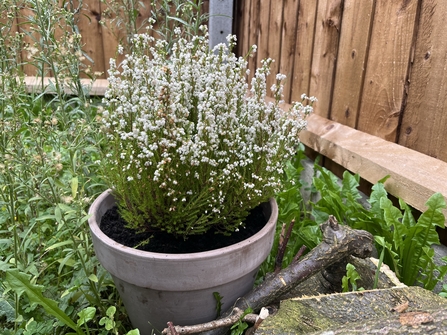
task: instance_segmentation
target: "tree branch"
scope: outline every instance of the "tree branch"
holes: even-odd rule
[[[335,264],[352,255],[361,258],[369,257],[373,249],[373,236],[368,232],[361,230],[355,230],[347,226],[339,225],[334,217],[330,216],[326,222],[319,226],[323,234],[323,241],[306,255],[303,259],[297,262],[293,262],[286,268],[277,273],[266,277],[264,281],[243,297],[237,300],[233,308],[224,313],[220,319],[208,323],[209,327],[198,330],[205,335],[218,335],[225,334],[230,326],[238,321],[243,311],[250,307],[253,311],[258,312],[261,308],[279,300],[281,296],[289,292],[296,286],[310,277],[334,264]],[[177,331],[182,334],[192,334],[181,331],[176,327]],[[228,320],[235,321],[229,325]],[[166,329],[162,333],[169,334]],[[191,326],[186,328],[197,327]]]

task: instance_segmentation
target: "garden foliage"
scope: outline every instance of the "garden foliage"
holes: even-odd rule
[[[110,276],[99,264],[94,254],[87,224],[87,210],[93,199],[105,189],[98,162],[104,139],[100,131],[101,101],[88,96],[88,87],[80,85],[80,75],[96,77],[88,68],[89,57],[83,52],[75,14],[82,10],[82,2],[65,1],[62,9],[57,0],[1,0],[0,5],[0,303],[0,334],[46,335],[51,334],[138,334],[132,328]],[[304,185],[301,178],[303,152],[299,151],[296,157],[289,161],[284,168],[285,188],[276,196],[280,207],[280,221],[287,223],[296,218],[296,223],[284,263],[289,263],[302,245],[313,248],[320,242],[321,237],[318,225],[332,213],[339,221],[360,229],[366,229],[374,234],[379,256],[408,284],[419,282],[431,289],[446,272],[446,266],[433,263],[432,243],[439,243],[435,228],[444,226],[445,220],[440,210],[446,206],[441,194],[434,194],[427,202],[427,210],[416,219],[410,207],[400,201],[396,204],[390,200],[382,182],[375,184],[369,198],[370,208],[366,209],[359,203],[358,176],[346,173],[341,184],[330,172],[316,165],[313,181],[310,185]],[[54,94],[27,93],[23,80],[23,66],[34,68],[37,78],[51,75],[55,78],[48,87]],[[126,36],[133,35],[139,28],[135,24],[138,1],[125,1],[123,7],[109,9],[128,16]],[[177,1],[175,10],[185,16],[179,25],[190,24],[194,32],[201,23],[187,16],[197,10],[197,1]],[[29,11],[21,19],[40,35],[12,33],[17,13],[24,13],[21,6],[26,6]],[[263,266],[263,273],[271,269],[276,248]],[[162,7],[153,15],[167,19],[170,11]],[[56,31],[60,22],[65,22],[64,34],[56,38]],[[304,202],[302,191],[312,194],[310,202]],[[169,32],[160,28],[159,33],[168,36]],[[33,43],[25,43],[25,37],[32,39]],[[119,17],[116,22],[122,22],[127,18]],[[73,95],[65,94],[68,87]],[[167,6],[167,0],[161,4]]]
[[[330,215],[334,215],[339,223],[346,224],[356,229],[362,229],[370,232],[374,235],[376,248],[379,256],[397,275],[402,282],[408,285],[420,284],[431,291],[442,277],[447,273],[447,259],[442,259],[443,264],[435,264],[434,259],[434,249],[430,247],[434,244],[440,244],[436,228],[444,229],[445,218],[441,210],[447,206],[441,193],[434,193],[426,202],[427,210],[416,219],[411,208],[401,200],[397,200],[398,207],[393,203],[385,189],[384,183],[388,177],[385,177],[372,187],[372,191],[365,207],[359,200],[363,197],[358,189],[360,177],[345,171],[341,180],[331,172],[315,163],[314,168],[314,174],[311,185],[305,185],[301,178],[303,153],[299,153],[287,166],[285,178],[285,190],[277,195],[280,211],[280,222],[289,223],[292,219],[296,220],[291,241],[286,253],[284,264],[288,264],[303,244],[310,250],[322,240],[318,225],[326,221]],[[264,265],[263,269],[273,269],[273,260],[271,259]],[[304,201],[302,193],[307,191],[310,195],[310,199]]]

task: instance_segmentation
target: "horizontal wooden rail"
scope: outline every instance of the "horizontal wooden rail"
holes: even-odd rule
[[[54,78],[50,77],[44,77],[42,86],[42,77],[25,77],[24,80],[26,87],[27,93],[42,93],[44,87],[46,93],[51,94],[56,92],[50,88],[55,84]],[[86,87],[90,87],[89,94],[92,96],[103,96],[108,86],[108,80],[104,79],[98,79],[94,81],[87,79],[81,79],[81,84]],[[74,92],[66,86],[64,88],[64,92],[68,94],[75,94],[78,92]]]
[[[427,210],[425,204],[429,197],[439,191],[447,200],[447,163],[405,147],[313,114],[309,116],[307,130],[303,131],[300,136],[302,143],[352,172],[358,174],[364,179],[373,184],[387,175],[391,176],[385,183],[386,190],[394,196],[400,198],[413,207],[420,211]],[[91,87],[90,95],[103,95],[108,86],[108,80],[96,80]],[[27,77],[25,81],[28,92],[41,92],[41,85],[39,79]],[[286,110],[290,108],[290,104],[283,104],[282,108]],[[81,79],[86,84],[91,86],[91,80]],[[45,83],[49,83],[52,78],[45,78]],[[447,208],[442,211],[447,217]]]
[[[363,178],[373,184],[387,175],[391,176],[385,183],[386,190],[394,196],[400,198],[413,207],[420,211],[424,211],[428,208],[424,206],[429,197],[439,191],[447,200],[447,163],[413,150],[354,129],[336,122],[326,119],[315,114],[309,117],[307,130],[301,133],[300,138],[304,144],[354,173],[358,174]],[[447,208],[442,211],[447,217]]]

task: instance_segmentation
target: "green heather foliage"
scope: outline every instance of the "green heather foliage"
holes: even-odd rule
[[[264,60],[254,75],[250,86],[246,83],[247,59],[235,56],[231,51],[235,44],[235,36],[227,37],[229,47],[223,44],[210,49],[207,33],[185,39],[180,28],[174,30],[175,41],[172,46],[147,34],[138,35],[132,40],[133,50],[119,66],[111,60],[109,74],[109,86],[104,99],[107,108],[103,113],[103,128],[106,138],[102,172],[116,197],[121,215],[132,229],[151,232],[163,231],[182,237],[203,233],[212,228],[225,234],[238,233],[249,211],[267,200],[280,190],[284,163],[294,155],[300,132],[306,125],[305,117],[312,111],[311,105],[316,99],[305,95],[286,112],[280,108],[284,75],[277,74],[275,84],[270,88],[276,101],[268,103],[264,101],[267,94],[266,79],[270,72],[271,59]]]

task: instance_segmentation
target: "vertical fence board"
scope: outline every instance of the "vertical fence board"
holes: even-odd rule
[[[342,4],[342,0],[318,0],[318,10],[316,22],[310,83],[310,93],[318,98],[319,102],[315,107],[315,113],[321,116],[328,117],[330,106],[330,102],[333,85],[333,77],[337,58],[339,37],[341,24]]]
[[[77,21],[77,26],[82,37],[82,49],[89,59],[85,59],[83,62],[88,68],[84,70],[89,73],[98,72],[103,74],[97,78],[106,79],[104,64],[104,56],[102,46],[102,42],[101,27],[99,23],[101,16],[100,0],[83,0],[83,6],[79,14],[77,14],[75,18]],[[77,6],[78,2],[74,1],[75,5]],[[60,4],[62,5],[63,0],[60,0]],[[81,75],[82,77],[86,77],[85,75]],[[62,35],[62,32],[58,33]]]
[[[447,116],[446,112],[447,106],[447,40],[445,34],[447,27],[447,23],[445,15],[447,11],[447,3],[443,1],[427,0],[422,3],[421,15],[420,19],[413,65],[410,74],[410,85],[406,109],[402,121],[402,128],[398,143],[410,148],[447,162]]]
[[[294,68],[293,63],[296,45],[296,35],[299,0],[285,0],[283,12],[283,20],[281,36],[281,56],[279,62],[279,72],[287,76],[286,80],[284,83],[284,100],[290,102],[291,90],[293,83],[293,72]]]
[[[369,53],[364,85],[361,100],[361,113],[358,120],[358,129],[380,137],[395,143],[399,122],[407,77],[408,66],[415,25],[415,19],[417,8],[417,0],[399,1],[377,0],[374,23],[372,29]]]
[[[257,49],[256,66],[259,67],[261,66],[261,60],[268,58],[270,54],[269,45],[269,30],[270,8],[270,0],[260,0],[259,15],[258,34]]]
[[[249,40],[248,45],[249,43],[249,48],[254,45],[259,46],[259,36],[260,30],[259,26],[260,22],[260,16],[261,4],[259,0],[251,0],[250,9],[250,14],[249,18],[250,22],[249,27],[249,34],[248,38]],[[248,79],[250,83],[253,76],[257,64],[258,52],[256,52],[251,58],[250,56],[248,67],[250,71],[250,74]]]
[[[90,68],[91,72],[97,72],[104,73],[97,78],[106,78],[104,62],[104,57],[102,45],[102,35],[101,26],[99,22],[101,18],[100,0],[83,0],[84,6],[78,18],[78,26],[81,36],[82,34],[83,51],[93,62],[87,60],[83,62]]]
[[[374,0],[364,0],[360,2],[355,0],[345,0],[344,5],[339,48],[332,101],[330,115],[330,119],[345,125],[355,128],[358,115],[360,113],[359,106],[369,40],[369,36],[374,4]]]
[[[305,93],[309,94],[310,72],[312,61],[312,57],[314,38],[314,33],[316,21],[317,2],[312,0],[300,0],[299,2],[296,35],[295,39],[296,41],[294,60],[293,59],[294,65],[292,81],[293,85],[291,91],[290,101],[300,101],[301,94]]]
[[[281,57],[281,39],[282,21],[283,9],[284,3],[272,0],[270,7],[269,28],[268,35],[269,39],[268,40],[268,57],[275,61],[271,64],[271,73],[268,77],[266,82],[267,86],[267,94],[271,94],[270,88],[276,81],[275,77],[279,70],[280,63]]]
[[[235,3],[235,9],[233,25],[233,32],[237,37],[237,44],[235,52],[238,55],[246,55],[249,49],[249,43],[250,19],[250,14],[251,0],[244,1],[236,0]]]
[[[126,31],[121,23],[120,27],[117,24],[117,15],[109,10],[109,8],[115,0],[105,0],[100,3],[102,27],[101,28],[102,41],[101,45],[103,50],[103,59],[105,71],[106,71],[110,68],[109,64],[110,58],[117,58],[118,63],[122,61],[124,57],[117,54],[117,50],[120,43],[126,42]]]

